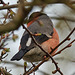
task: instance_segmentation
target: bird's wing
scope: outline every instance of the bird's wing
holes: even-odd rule
[[[35,43],[34,42],[28,33],[25,33],[22,37],[20,45],[21,45],[21,49],[18,51],[20,52],[18,52],[12,57],[11,61],[16,60],[18,61],[19,60],[29,51],[33,48],[36,47]],[[39,44],[40,44],[49,39],[45,34],[41,34],[40,36],[34,36],[34,37]]]
[[[30,37],[28,33],[25,31],[24,35],[22,36],[20,46],[21,44],[21,49],[18,51],[20,52],[18,52],[12,57],[11,61],[16,60],[17,60],[17,61],[21,59],[24,55],[25,54],[31,49],[34,47],[34,42],[33,44],[31,39],[29,40]],[[30,44],[29,45],[29,43],[30,43]]]

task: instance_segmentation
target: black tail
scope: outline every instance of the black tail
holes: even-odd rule
[[[26,50],[22,49],[12,57],[11,61],[17,60],[18,62],[24,55],[25,54],[30,50]]]

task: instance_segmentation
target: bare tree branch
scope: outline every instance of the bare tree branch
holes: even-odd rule
[[[17,14],[14,16],[13,20],[8,23],[4,25],[0,25],[0,34],[7,32],[11,32],[10,31],[18,29],[19,27],[23,22],[25,18],[28,14],[32,8],[30,7],[29,9],[25,9],[24,7],[24,3],[21,3],[19,6],[19,8]]]
[[[56,62],[51,55],[47,52],[38,44],[30,31],[22,24],[23,28],[26,29],[26,30],[30,35],[35,44],[45,53],[48,55],[46,56],[49,56],[52,61],[52,64],[53,62],[56,68],[55,72],[54,70],[55,73],[58,72],[62,75],[64,74],[60,71],[60,69],[57,64]],[[31,70],[30,72],[25,75],[28,75],[33,72]]]
[[[13,8],[18,8],[19,4],[12,4],[14,5],[10,5],[0,6],[0,10],[8,9]],[[24,6],[28,6],[31,5],[32,2],[24,2]]]
[[[58,3],[62,4],[60,3],[69,4],[75,4],[75,2],[70,0],[42,0],[44,1],[40,0],[35,0],[32,2],[24,2],[24,6],[29,6],[34,5],[32,6],[39,5],[41,6],[43,4],[60,4]],[[19,4],[16,4],[12,5],[0,6],[0,10],[13,8],[17,8]]]
[[[61,42],[53,49],[52,48],[52,52],[50,53],[52,53],[61,45],[66,41],[70,39],[69,37],[70,37],[75,30],[75,26],[74,28],[66,38]]]
[[[13,75],[11,74],[5,70],[5,69],[0,67],[0,75]]]
[[[49,60],[50,57],[45,58],[43,61],[42,61],[36,66],[32,69],[31,68],[24,74],[28,74],[27,75],[38,69],[38,67],[42,65],[42,64],[48,60]],[[69,38],[75,30],[75,27],[70,33],[63,41],[59,43],[60,44],[53,49],[57,48],[67,40],[69,40]],[[71,47],[71,45],[74,41],[75,43],[75,39],[66,46],[62,49],[52,56],[52,57],[58,54],[59,54],[64,50],[69,47]],[[56,70],[51,73],[56,73],[58,69],[59,72],[59,68],[56,69]],[[30,31],[24,27],[28,32],[32,35],[32,33],[30,33]],[[59,74],[64,75],[62,73]],[[35,40],[34,39],[34,41],[35,41]]]
[[[59,54],[67,48],[71,46],[74,41],[75,43],[75,38],[73,41],[69,43],[69,44],[59,51],[52,56],[54,56]]]
[[[22,5],[19,4],[19,3],[15,5],[11,5],[9,6],[9,5],[5,5],[6,6],[0,7],[0,9],[10,9],[10,8],[14,8],[19,6],[19,9],[17,13],[11,22],[7,23],[8,24],[2,25],[2,24],[0,25],[0,34],[7,32],[18,29],[19,27],[23,22],[25,17],[28,15],[29,12],[30,12],[31,8],[27,9],[24,8],[24,6],[35,6],[35,5],[42,5],[42,4],[52,4],[52,3],[65,3],[66,4],[66,3],[71,3],[72,4],[72,2],[70,0],[43,0],[43,1],[42,0],[34,0],[33,2],[24,2],[24,3],[22,3]],[[70,19],[66,19],[70,21]],[[74,21],[74,20],[71,20],[71,21]],[[18,12],[20,12],[18,13]],[[74,2],[73,2],[74,3]]]

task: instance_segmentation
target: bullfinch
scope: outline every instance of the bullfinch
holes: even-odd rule
[[[52,49],[50,49],[56,47],[59,43],[59,37],[57,32],[53,26],[53,24],[49,17],[44,13],[39,12],[35,12],[31,14],[28,21],[27,27],[30,31],[31,32],[37,36],[33,36],[38,44],[47,52],[51,54],[52,56],[57,50],[56,48],[56,50],[52,52]],[[17,60],[17,61],[23,58],[25,61],[30,62],[36,62],[41,61],[45,58],[43,57],[47,55],[35,44],[30,35],[27,31],[25,31],[21,39],[19,50],[12,58],[11,60],[13,60],[11,61]]]

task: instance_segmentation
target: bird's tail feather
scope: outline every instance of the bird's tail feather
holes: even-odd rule
[[[11,61],[17,60],[18,62],[24,55],[25,54],[30,50],[24,50],[22,49],[12,57]]]

